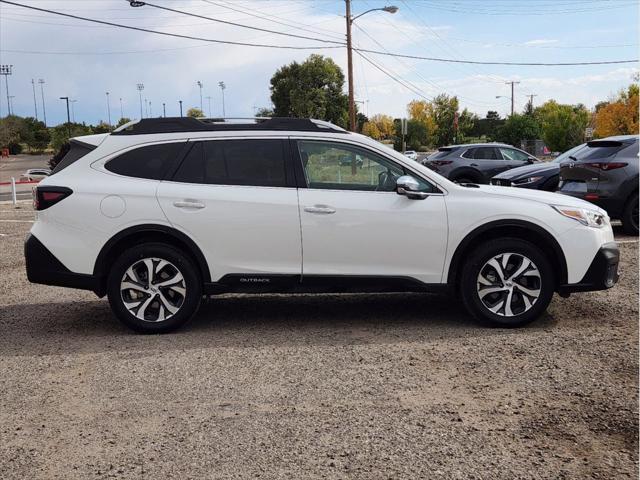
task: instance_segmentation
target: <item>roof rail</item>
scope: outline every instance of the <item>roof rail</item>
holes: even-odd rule
[[[181,117],[165,117],[163,118],[148,118],[128,123],[112,132],[112,135],[133,135],[167,133],[212,131],[244,131],[248,130],[269,131],[302,131],[307,132],[330,131],[337,133],[348,133],[347,131],[326,121],[308,119],[279,117],[234,119],[228,118],[203,118]]]

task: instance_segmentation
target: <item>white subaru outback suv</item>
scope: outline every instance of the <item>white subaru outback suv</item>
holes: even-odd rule
[[[555,193],[470,184],[458,185],[372,139],[317,120],[275,118],[243,121],[160,118],[132,122],[111,133],[74,138],[69,153],[33,193],[37,218],[25,245],[27,275],[31,282],[90,290],[108,298],[115,315],[128,326],[140,332],[167,332],[182,325],[195,315],[203,295],[231,292],[300,292],[443,291],[460,297],[471,315],[491,325],[518,327],[543,314],[553,295],[610,288],[617,282],[618,251],[606,212],[589,203]]]

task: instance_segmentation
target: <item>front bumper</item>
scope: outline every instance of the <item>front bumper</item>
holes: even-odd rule
[[[581,281],[577,283],[561,285],[558,290],[559,295],[566,295],[577,292],[594,291],[609,289],[615,285],[619,278],[618,272],[619,256],[619,250],[615,242],[603,244],[596,254],[590,266]]]
[[[29,234],[25,242],[24,249],[27,277],[30,282],[35,283],[56,286],[68,287],[77,289],[90,290],[100,296],[105,295],[102,291],[101,283],[98,278],[92,275],[76,273],[71,271],[60,262],[33,234]]]

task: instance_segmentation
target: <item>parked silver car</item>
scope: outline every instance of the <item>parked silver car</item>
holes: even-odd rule
[[[456,145],[442,147],[426,159],[423,164],[452,181],[459,183],[478,183],[487,184],[492,177],[507,170],[539,162],[540,160],[524,151],[507,144],[495,143],[476,143],[478,144]]]

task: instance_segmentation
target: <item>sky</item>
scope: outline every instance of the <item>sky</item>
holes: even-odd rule
[[[257,108],[270,106],[269,79],[278,68],[293,61],[301,62],[313,52],[330,57],[346,72],[345,25],[344,0],[154,0],[154,4],[238,24],[313,38],[305,39],[239,27],[167,11],[147,5],[133,9],[126,0],[14,0],[19,3],[60,12],[159,31],[219,40],[299,47],[317,47],[307,50],[238,46],[171,37],[87,22],[0,3],[0,63],[13,65],[8,81],[14,114],[34,117],[33,78],[39,119],[43,119],[42,86],[48,126],[66,121],[66,107],[61,95],[71,97],[74,120],[93,124],[108,119],[108,103],[113,124],[122,114],[129,118],[140,118],[141,104],[137,84],[145,85],[141,93],[143,113],[159,116],[165,103],[167,116],[179,115],[179,99],[185,107],[200,106],[200,80],[205,115],[222,116],[222,92],[217,83],[224,80],[226,117],[252,117]],[[461,106],[484,117],[490,109],[505,117],[510,111],[511,86],[504,82],[515,81],[515,110],[521,112],[532,93],[535,106],[553,98],[561,103],[582,103],[591,108],[630,84],[639,70],[638,0],[370,0],[352,0],[353,15],[392,4],[400,8],[396,14],[373,11],[354,21],[353,45],[363,49],[456,60],[551,63],[637,60],[633,63],[579,66],[512,66],[478,65],[398,58],[369,53],[366,59],[354,54],[355,96],[360,110],[369,115],[383,113],[398,117],[406,116],[406,104],[414,99],[430,99],[441,93],[458,96]],[[0,85],[0,117],[7,113],[5,76]]]

